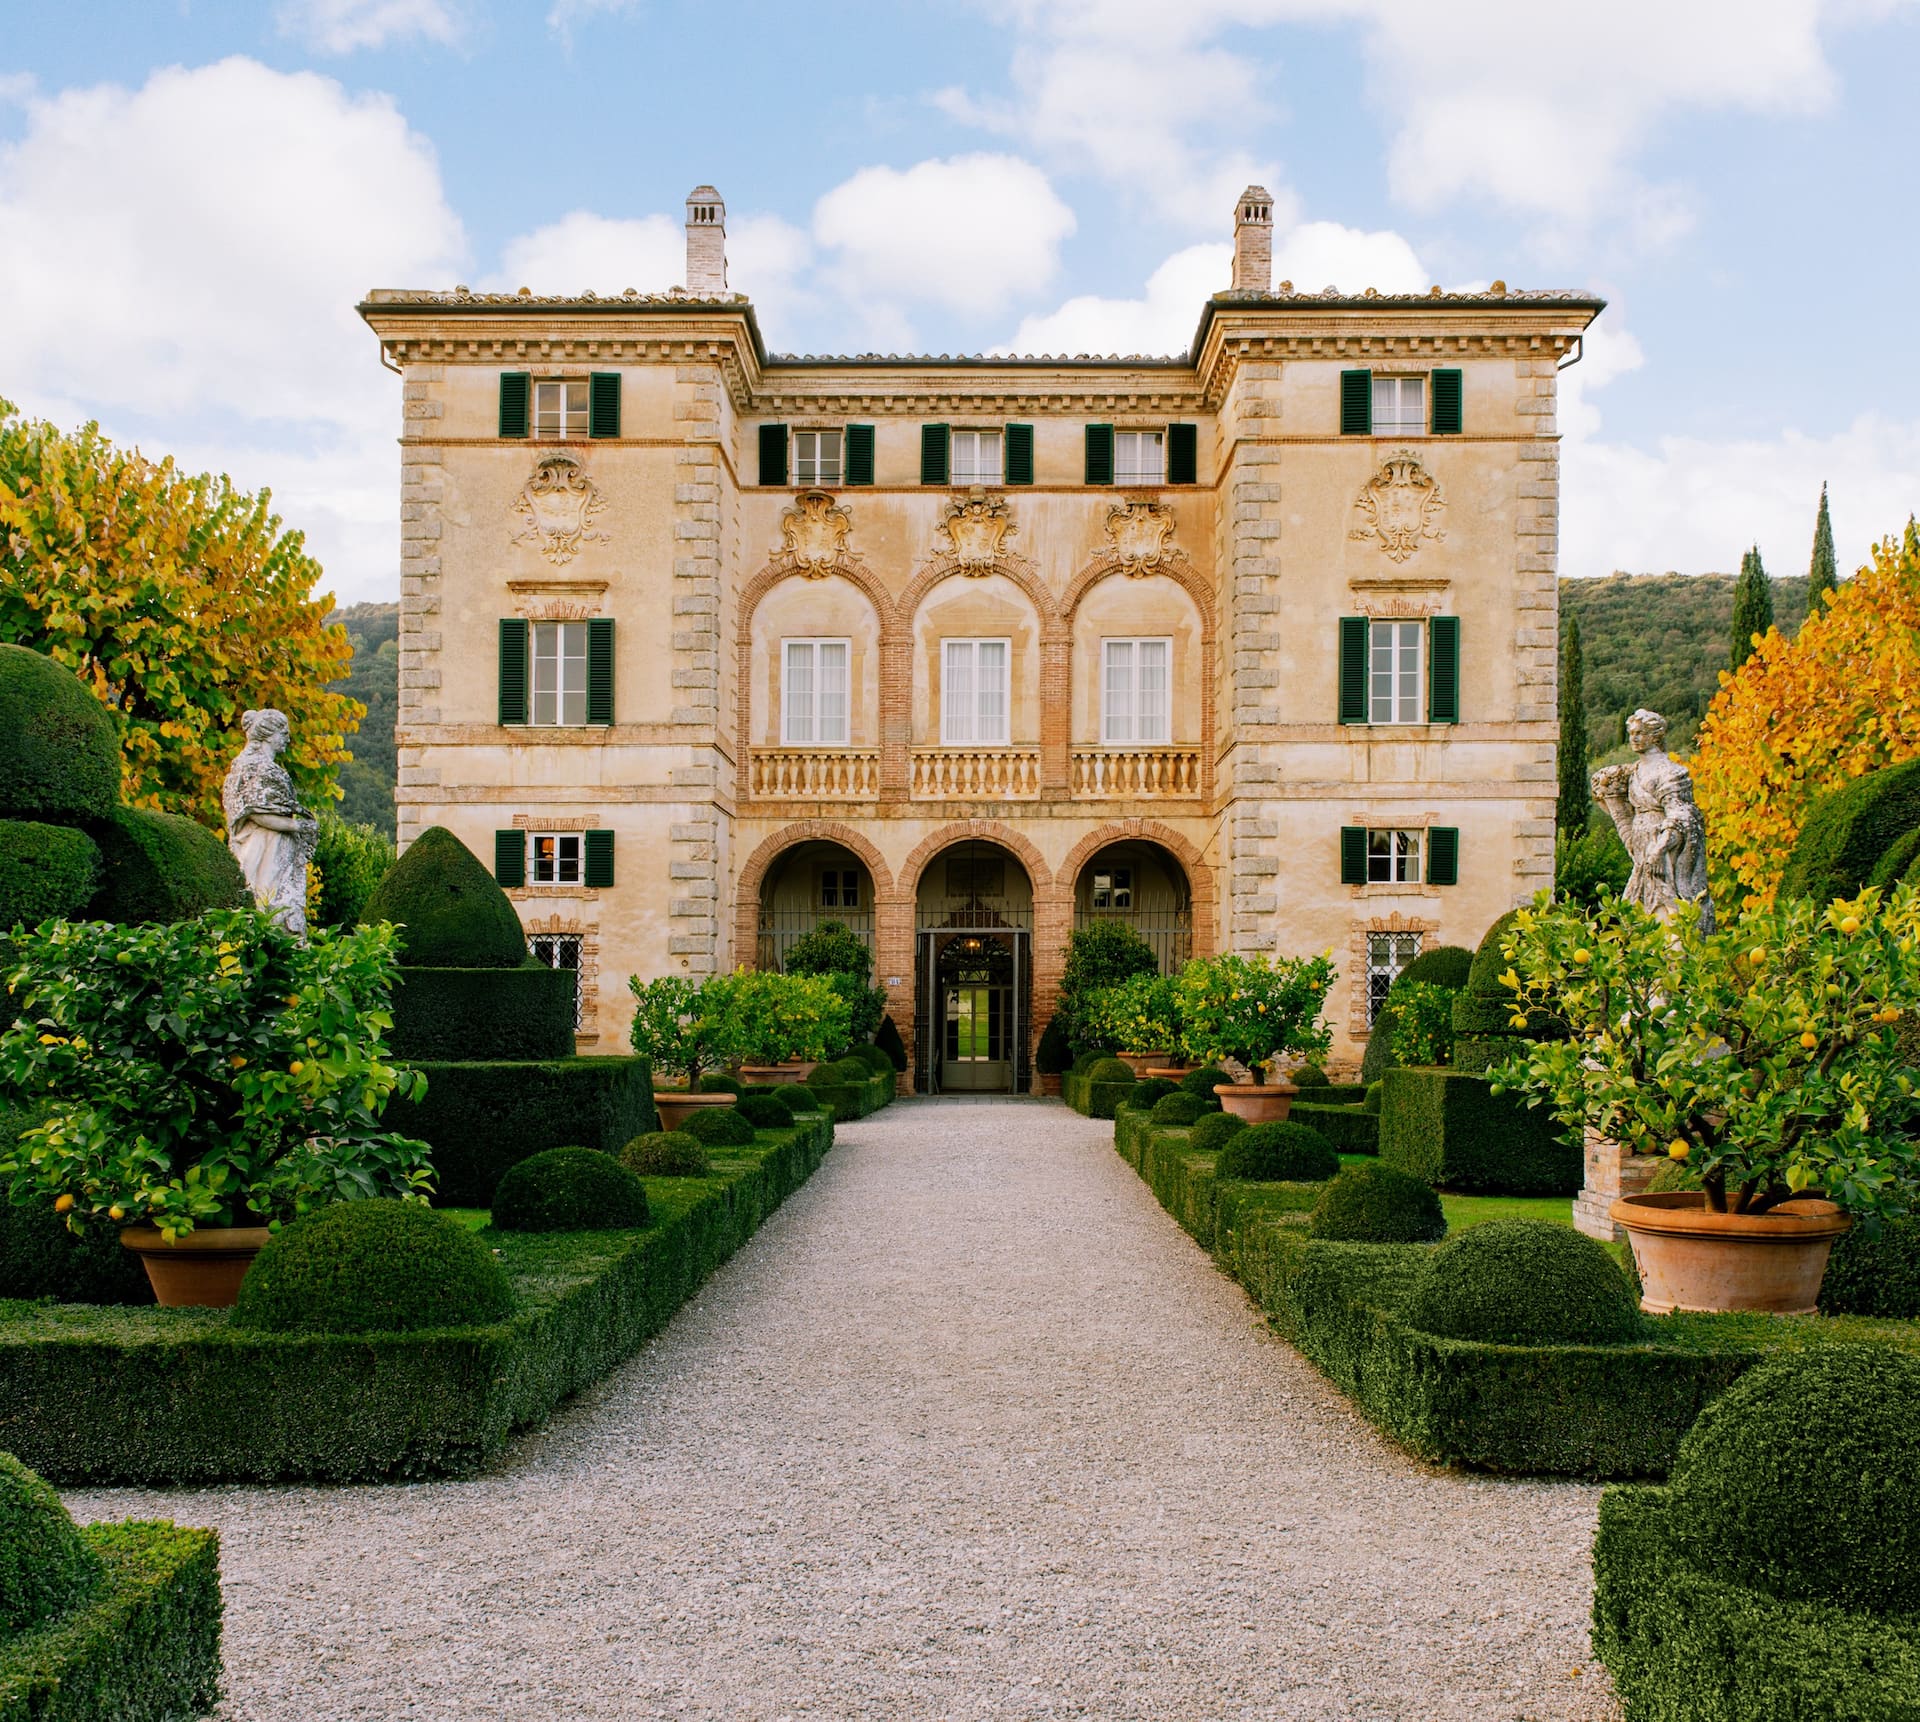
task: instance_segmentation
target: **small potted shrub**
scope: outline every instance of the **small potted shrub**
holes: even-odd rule
[[[1118,1048],[1116,1055],[1140,1077],[1150,1070],[1166,1068],[1179,1035],[1172,978],[1155,974],[1137,974],[1093,994],[1090,1010],[1101,1036]]]
[[[738,1030],[732,1011],[733,976],[711,976],[698,981],[688,976],[666,975],[647,982],[631,976],[629,984],[637,1002],[629,1036],[635,1051],[648,1059],[655,1080],[654,1101],[664,1131],[676,1130],[698,1110],[736,1104],[734,1094],[698,1092],[701,1073],[720,1068],[734,1056]],[[663,1089],[658,1084],[662,1072],[677,1074],[684,1079],[685,1088]]]
[[[1588,1125],[1639,1154],[1663,1154],[1686,1165],[1699,1187],[1621,1197],[1611,1215],[1629,1234],[1648,1310],[1813,1311],[1831,1245],[1857,1215],[1871,1225],[1905,1207],[1920,1177],[1920,1098],[1898,1032],[1920,1003],[1920,888],[1904,883],[1885,898],[1875,889],[1821,906],[1801,899],[1746,906],[1709,934],[1685,905],[1668,924],[1604,892],[1594,911],[1540,900],[1517,916],[1505,945],[1517,1021],[1530,1005],[1548,1008],[1573,1027],[1571,1040],[1531,1044],[1493,1073],[1497,1082],[1549,1104],[1570,1129]]]
[[[1189,961],[1174,984],[1185,1053],[1204,1064],[1230,1058],[1253,1073],[1284,1057],[1322,1059],[1331,1047],[1331,1029],[1318,1015],[1336,973],[1329,957],[1270,959],[1229,954]],[[1271,1075],[1267,1083],[1235,1082],[1214,1087],[1222,1107],[1255,1123],[1286,1119],[1296,1087]]]
[[[838,1041],[820,1052],[787,1062],[797,1067],[784,1080],[804,1082],[834,1044],[861,1045],[874,1039],[886,1010],[886,988],[872,984],[873,954],[866,941],[838,920],[826,919],[800,938],[786,952],[783,968],[786,975],[818,977],[827,981],[846,1004],[846,1026]]]
[[[750,1083],[773,1086],[809,1075],[829,1050],[848,1039],[850,1013],[847,998],[829,976],[742,970],[728,978],[727,993],[741,1078]]]
[[[282,1223],[341,1200],[366,1197],[419,1198],[431,1184],[427,1145],[381,1128],[387,1099],[423,1093],[424,1077],[387,1061],[385,1041],[396,960],[394,928],[382,924],[345,933],[315,932],[304,945],[259,909],[236,909],[181,922],[132,924],[50,922],[14,935],[7,981],[13,1020],[0,1037],[0,1084],[44,1103],[43,1116],[1,1151],[0,1174],[16,1204],[51,1203],[73,1229],[106,1224],[141,1258],[160,1304],[231,1306],[250,1261]]]

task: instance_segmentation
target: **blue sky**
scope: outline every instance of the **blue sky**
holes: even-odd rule
[[[397,532],[397,390],[350,306],[371,285],[658,289],[679,280],[681,202],[704,179],[727,197],[734,285],[754,295],[772,345],[796,351],[1179,350],[1224,271],[1233,197],[1252,178],[1276,193],[1278,274],[1308,286],[1583,285],[1612,301],[1565,393],[1564,572],[1729,570],[1754,540],[1775,573],[1804,572],[1819,484],[1829,480],[1843,563],[1920,508],[1920,362],[1904,325],[1920,258],[1907,165],[1920,156],[1920,0],[1619,0],[1605,13],[1526,0],[1039,0],[934,6],[729,6],[582,0],[334,0],[26,7],[15,0],[0,61],[0,394],[63,423],[96,416],[116,436],[264,485],[313,542],[342,598],[392,596]]]

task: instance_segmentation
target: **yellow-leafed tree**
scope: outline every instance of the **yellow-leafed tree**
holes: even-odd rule
[[[72,670],[116,716],[120,727],[124,799],[221,827],[220,788],[226,767],[240,746],[243,710],[271,706],[287,712],[294,740],[283,760],[309,805],[332,800],[337,767],[364,708],[326,685],[346,675],[352,651],[344,627],[327,623],[333,600],[313,592],[321,567],[270,509],[270,493],[242,493],[224,476],[190,475],[115,445],[90,424],[71,436],[0,401],[0,639],[45,653]]]
[[[1736,675],[1721,674],[1721,687],[1703,722],[1693,767],[1698,798],[1707,821],[1710,870],[1716,894],[1748,894],[1770,904],[1812,801],[1866,772],[1920,757],[1920,529],[1910,520],[1901,539],[1885,539],[1856,578],[1834,590],[1791,642],[1770,629]]]

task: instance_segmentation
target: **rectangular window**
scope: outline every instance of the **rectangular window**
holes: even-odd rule
[[[824,869],[821,875],[820,906],[824,909],[846,909],[857,910],[860,906],[859,871],[851,869]]]
[[[548,726],[579,725],[587,722],[589,626],[585,621],[566,622],[538,622],[531,624],[533,659],[531,724]]]
[[[1090,896],[1090,908],[1094,910],[1132,911],[1131,867],[1114,867],[1106,870],[1096,870],[1093,875]]]
[[[942,699],[942,740],[945,745],[980,746],[1006,746],[1009,738],[1009,639],[950,639],[943,642]]]
[[[850,641],[843,639],[790,639],[783,642],[782,705],[782,740],[788,746],[846,746],[849,727],[849,673]]]
[[[533,833],[529,834],[530,873],[529,882],[535,884],[579,884],[583,882],[581,837],[579,833]]]
[[[1122,486],[1157,486],[1165,482],[1164,432],[1157,430],[1115,430],[1114,435],[1115,483]]]
[[[1109,745],[1157,744],[1170,741],[1169,639],[1109,639],[1104,641],[1102,724],[1103,740]]]
[[[1412,724],[1422,722],[1422,647],[1425,625],[1416,621],[1374,621],[1370,625],[1369,722],[1376,724]]]
[[[1370,1025],[1376,1021],[1394,980],[1419,954],[1422,935],[1416,932],[1372,932],[1367,935],[1367,979],[1368,1021]]]
[[[553,969],[569,971],[576,975],[574,1025],[579,1030],[582,1020],[582,1002],[579,976],[584,936],[577,934],[535,934],[528,938],[529,949],[535,959]]]
[[[797,430],[792,433],[794,484],[806,486],[835,486],[841,482],[841,431],[836,430]]]
[[[540,438],[577,438],[587,436],[589,427],[589,384],[586,378],[538,381],[534,386],[534,435]]]
[[[1417,830],[1376,830],[1368,831],[1368,854],[1367,877],[1369,883],[1420,884],[1422,875],[1422,832]]]
[[[997,430],[974,430],[956,429],[951,432],[950,451],[950,481],[957,485],[999,485],[1002,481],[1002,433]]]
[[[1426,432],[1425,378],[1421,377],[1388,377],[1374,376],[1371,383],[1372,395],[1371,408],[1372,432],[1375,436],[1420,435]]]

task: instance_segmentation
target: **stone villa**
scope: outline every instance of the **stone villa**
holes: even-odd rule
[[[1344,295],[1271,279],[1271,206],[1258,187],[1239,200],[1232,282],[1200,308],[1190,351],[1176,357],[797,357],[766,352],[751,303],[727,289],[724,204],[707,186],[688,198],[686,288],[571,298],[379,289],[359,308],[404,384],[399,839],[442,823],[497,869],[540,957],[579,969],[583,1052],[625,1048],[629,976],[772,964],[807,927],[834,917],[868,937],[923,1089],[1024,1088],[1072,927],[1109,916],[1136,925],[1168,965],[1217,950],[1336,953],[1336,1062],[1356,1060],[1385,985],[1423,942],[1475,943],[1498,913],[1552,881],[1556,727],[1557,371],[1574,362],[1601,300],[1571,291]]]

